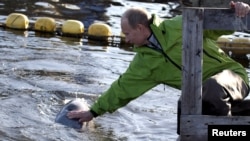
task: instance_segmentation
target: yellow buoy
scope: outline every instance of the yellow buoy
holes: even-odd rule
[[[221,36],[217,39],[217,42],[230,42],[231,40],[227,37],[223,35]]]
[[[46,17],[42,17],[38,19],[37,19],[35,23],[35,30],[45,32],[54,32],[56,28],[56,23],[54,19],[52,18]]]
[[[250,38],[242,37],[236,37],[232,39],[232,42],[235,43],[244,43],[242,44],[250,43]]]
[[[238,55],[245,55],[250,53],[250,39],[245,37],[237,37],[233,38],[231,43],[229,47],[233,49],[232,50],[233,54]]]
[[[243,47],[249,47],[250,49],[250,39],[245,37],[236,37],[232,39],[232,46],[235,47],[240,47],[238,48]]]
[[[108,24],[102,23],[94,23],[90,25],[88,29],[88,35],[95,36],[111,36],[112,34],[110,26],[106,25]]]
[[[68,20],[64,22],[62,26],[62,33],[67,34],[80,34],[84,33],[84,26],[82,22],[77,20]]]
[[[217,39],[217,43],[219,46],[220,47],[227,47],[228,45],[229,42],[230,44],[231,40],[229,38],[223,35],[221,36]]]
[[[19,13],[12,13],[9,15],[8,16],[6,20],[6,26],[10,28],[19,29],[27,29],[29,25],[29,20],[27,16],[23,14]]]
[[[121,43],[126,43],[125,38],[125,34],[122,32],[120,32]]]

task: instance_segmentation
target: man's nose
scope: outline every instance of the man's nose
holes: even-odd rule
[[[129,39],[125,37],[125,41],[128,43],[131,41]]]

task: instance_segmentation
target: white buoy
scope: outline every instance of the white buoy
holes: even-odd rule
[[[19,13],[12,13],[9,15],[8,16],[6,20],[6,25],[8,28],[19,29],[27,29],[29,25],[29,20],[27,16],[23,14]]]

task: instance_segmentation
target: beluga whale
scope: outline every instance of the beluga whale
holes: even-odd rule
[[[77,99],[70,100],[64,105],[56,116],[55,121],[57,123],[59,123],[66,126],[77,129],[81,129],[83,125],[83,123],[80,123],[78,118],[75,118],[71,119],[67,117],[67,113],[70,111],[76,110],[85,111],[89,110],[89,106],[86,101],[85,99],[81,98],[75,98]]]

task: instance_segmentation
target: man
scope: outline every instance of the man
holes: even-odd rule
[[[182,58],[182,17],[178,16],[171,19],[162,20],[155,15],[154,14],[150,15],[144,9],[138,8],[130,8],[121,16],[121,27],[128,43],[134,44],[134,49],[137,54],[135,55],[128,68],[117,80],[113,82],[110,88],[99,97],[95,103],[91,106],[89,111],[72,111],[68,113],[68,118],[79,118],[79,122],[87,122],[91,120],[95,117],[103,115],[107,112],[111,113],[122,107],[159,84],[165,84],[181,90],[182,68],[181,69]],[[203,60],[203,101],[202,114],[215,115],[231,115],[231,105],[243,101],[249,92],[249,80],[245,68],[240,64],[229,57],[217,46],[215,41],[219,36],[233,33],[233,31],[204,31]],[[249,5],[241,2],[231,2],[235,9],[236,15],[242,17],[249,13],[250,10]]]

